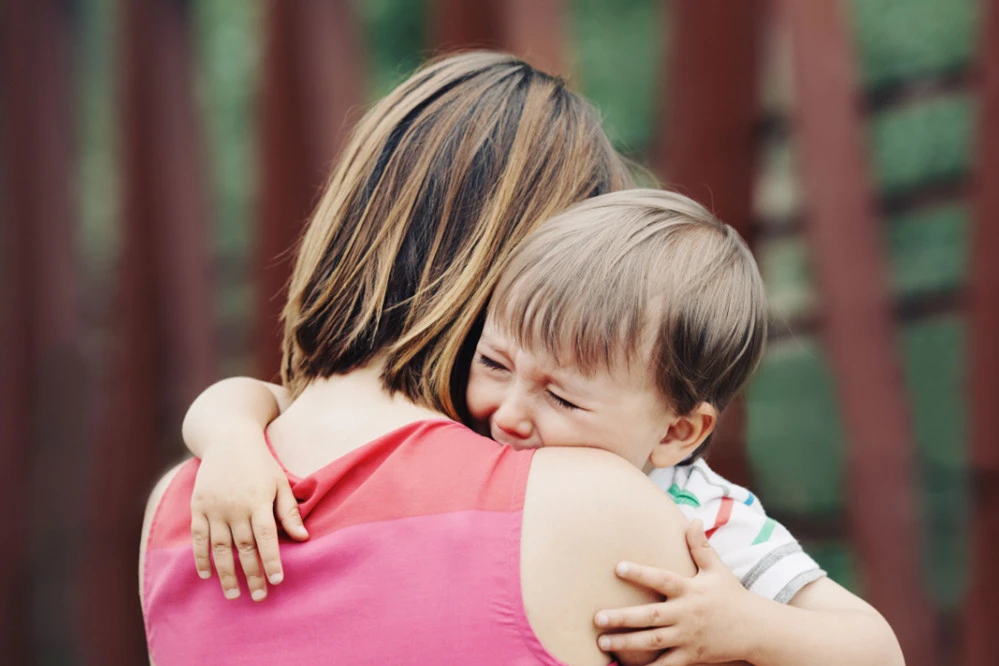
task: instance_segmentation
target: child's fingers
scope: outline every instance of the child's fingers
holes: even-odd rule
[[[310,537],[304,525],[296,499],[287,480],[283,476],[278,484],[278,488],[275,507],[275,511],[286,533],[291,537],[297,540],[306,540]]]
[[[209,523],[207,518],[202,512],[194,512],[192,516],[191,528],[194,559],[197,571],[200,578],[207,579],[211,577],[211,562],[209,545],[210,543],[210,536]]]
[[[254,513],[251,519],[251,525],[265,574],[271,584],[279,584],[283,579],[283,571],[281,563],[277,530],[273,512],[270,507],[266,507]]]
[[[240,594],[238,580],[235,574],[235,568],[232,547],[232,536],[228,525],[224,521],[210,521],[212,552],[216,571],[218,574],[223,593],[227,599],[237,599]]]
[[[251,596],[254,601],[260,601],[266,597],[266,582],[261,569],[254,533],[249,520],[242,520],[232,525],[231,529],[235,547],[244,573]]]
[[[660,569],[628,562],[620,562],[615,569],[615,573],[622,579],[654,590],[670,598],[680,595],[685,591],[687,582],[686,578],[675,573]]]
[[[663,654],[648,666],[690,666],[696,662],[688,651],[681,649],[671,649]]]
[[[699,571],[702,570],[725,566],[720,557],[710,544],[703,528],[703,523],[699,518],[689,524],[686,530],[686,540],[693,560]]]
[[[658,627],[658,628],[641,631],[616,634],[603,634],[598,639],[598,644],[601,650],[608,652],[643,651],[657,651],[667,649],[677,644],[678,634],[675,627]]]
[[[676,615],[666,603],[659,603],[611,610],[601,611],[596,614],[594,621],[596,626],[602,629],[628,628],[639,629],[670,626],[675,624],[677,620]]]

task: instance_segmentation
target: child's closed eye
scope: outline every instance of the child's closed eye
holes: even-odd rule
[[[488,369],[500,371],[508,371],[508,369],[501,363],[479,352],[476,356],[477,362]]]
[[[549,390],[547,394],[553,403],[561,409],[572,410],[577,410],[582,409],[577,405],[568,401]]]

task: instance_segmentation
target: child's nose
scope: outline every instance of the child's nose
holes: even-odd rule
[[[495,424],[502,430],[518,437],[525,438],[530,436],[532,427],[528,411],[520,398],[513,397],[504,400],[494,417]]]

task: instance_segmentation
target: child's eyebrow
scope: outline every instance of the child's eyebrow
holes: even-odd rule
[[[565,390],[581,397],[593,397],[594,391],[588,387],[585,375],[574,369],[568,369],[564,366],[560,366],[548,373],[548,378],[550,382]]]
[[[480,337],[479,344],[484,345],[492,353],[498,354],[509,358],[509,353],[505,345],[498,341],[489,338],[487,334],[483,333]]]

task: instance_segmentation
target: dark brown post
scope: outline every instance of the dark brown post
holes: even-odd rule
[[[483,0],[472,2],[465,0],[432,0],[430,5],[431,27],[429,33],[432,48],[441,52],[472,48],[501,48],[504,32],[501,19],[502,7],[502,0]]]
[[[669,87],[661,100],[659,118],[664,120],[653,148],[653,160],[665,185],[702,202],[752,244],[753,231],[751,227],[755,156],[755,126],[758,115],[758,85],[761,60],[761,33],[767,3],[762,0],[677,0],[670,5]],[[721,474],[739,483],[748,483],[750,475],[745,436],[746,417],[743,399],[730,404],[714,437],[709,462]]]
[[[508,0],[502,4],[503,19],[502,24],[504,33],[501,43],[502,47],[522,58],[535,67],[550,74],[568,76],[565,48],[565,26],[566,8],[564,0]]]
[[[79,573],[82,582],[80,638],[87,664],[132,664],[146,661],[142,620],[137,596],[136,559],[142,514],[147,496],[167,460],[180,460],[179,426],[184,407],[215,373],[207,252],[206,177],[192,87],[189,4],[172,0],[121,0],[119,6],[122,28],[123,234],[109,389],[91,454],[86,531],[88,538]]]
[[[970,382],[970,456],[973,498],[971,571],[964,615],[966,624],[965,647],[967,666],[992,666],[999,652],[999,570],[996,566],[996,554],[999,550],[999,189],[995,186],[999,181],[999,1],[988,0],[983,3],[984,25],[980,35],[981,103],[978,132],[978,169],[975,192],[975,224],[973,233],[970,296],[970,340],[968,357]]]
[[[934,620],[920,574],[920,525],[915,480],[913,438],[900,361],[897,356],[898,337],[891,310],[874,194],[871,188],[848,25],[841,2],[813,2],[802,0],[782,0],[778,3],[791,34],[796,100],[794,127],[807,201],[806,228],[825,317],[825,342],[830,353],[849,442],[848,469],[848,517],[862,570],[865,594],[895,628],[910,666],[937,664]]]
[[[484,0],[472,2],[465,0],[434,0],[431,5],[432,26],[430,31],[432,47],[441,52],[475,48],[507,50],[545,72],[558,75],[568,75],[565,53],[564,21],[566,12],[565,0]]]
[[[48,647],[54,643],[66,650],[72,619],[65,611],[71,581],[65,575],[75,543],[67,542],[66,535],[73,533],[76,479],[83,422],[83,370],[79,347],[74,239],[77,218],[73,193],[73,97],[70,83],[73,48],[72,15],[66,2],[13,0],[0,7],[0,89],[5,90],[0,127],[3,183],[0,187],[0,218],[4,223],[2,306],[0,381],[0,504],[8,509],[0,527],[0,542],[5,543],[0,559],[0,663],[32,665],[42,658],[31,637],[36,636]],[[55,613],[47,618],[52,626],[32,627],[33,609],[40,604]]]
[[[271,0],[268,4],[267,29],[261,105],[261,172],[259,190],[261,212],[255,253],[256,309],[255,345],[258,377],[274,381],[278,376],[281,355],[279,317],[284,301],[297,239],[319,195],[348,132],[363,111],[362,56],[350,4],[347,0],[298,2]]]

